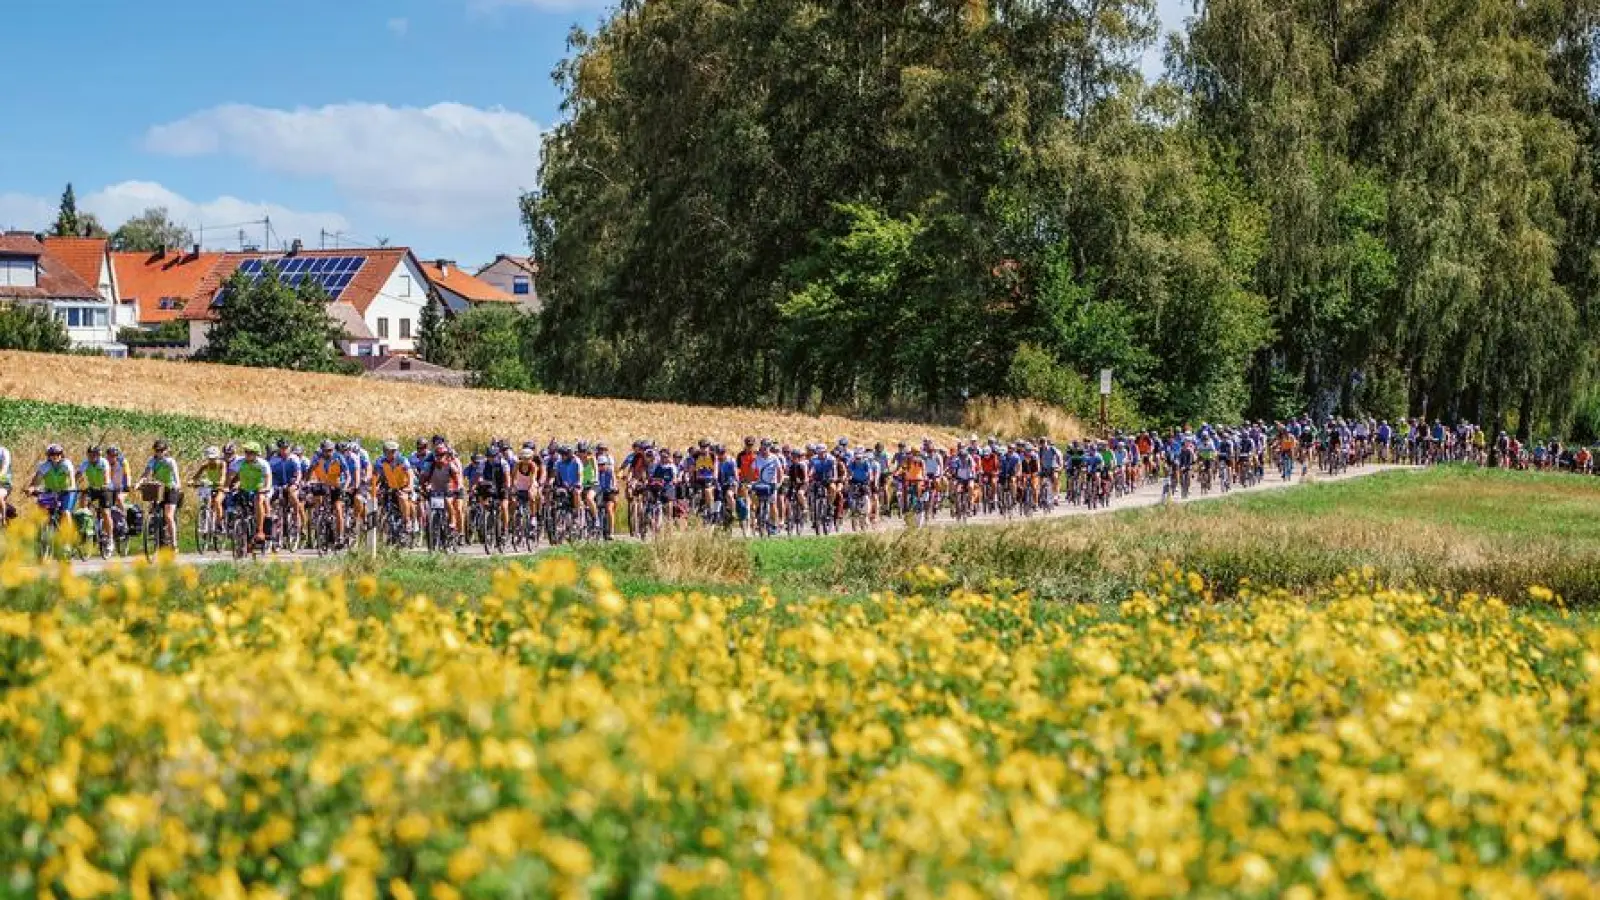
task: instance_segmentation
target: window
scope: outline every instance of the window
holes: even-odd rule
[[[66,324],[67,328],[104,328],[108,326],[109,320],[109,310],[91,307],[62,307],[57,310],[57,318]]]
[[[401,318],[399,321],[399,337],[402,339],[409,339],[411,336],[411,320],[407,318]]]
[[[411,297],[411,279],[409,275],[402,275],[400,278],[400,292],[399,296],[404,297]]]
[[[381,317],[377,319],[377,336],[381,339],[387,339],[389,335],[389,322],[387,318]]]
[[[0,257],[0,286],[25,287],[37,287],[37,272],[35,259],[31,257]]]
[[[513,279],[513,289],[512,293],[515,295],[527,295],[531,293],[531,283],[529,277],[525,276],[515,276]]]

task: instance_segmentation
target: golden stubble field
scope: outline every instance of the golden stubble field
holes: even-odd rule
[[[503,436],[514,440],[599,439],[622,445],[642,437],[677,445],[707,437],[731,443],[749,435],[795,440],[897,441],[923,437],[950,438],[952,433],[909,424],[860,421],[836,416],[809,416],[775,411],[583,398],[412,385],[361,378],[141,359],[124,360],[0,351],[0,397],[193,416],[237,424],[344,435],[406,439],[442,432],[457,441]]]

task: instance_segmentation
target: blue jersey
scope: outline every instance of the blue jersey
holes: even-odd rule
[[[728,458],[719,462],[717,472],[717,481],[724,486],[735,486],[739,482],[737,465],[734,459]]]
[[[822,481],[830,481],[837,475],[837,461],[830,455],[824,454],[813,459],[810,466],[811,472],[814,479]]]
[[[849,472],[852,481],[858,484],[868,483],[872,478],[875,467],[872,460],[865,458],[856,458],[849,465]]]
[[[581,483],[581,465],[575,457],[566,457],[558,460],[554,467],[557,483],[569,488],[578,488]]]
[[[286,457],[280,454],[274,454],[268,461],[273,484],[280,487],[290,486],[299,482],[303,473],[298,460],[292,456]]]

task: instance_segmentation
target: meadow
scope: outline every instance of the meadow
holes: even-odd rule
[[[1007,554],[988,537],[1024,529],[932,529],[917,537],[740,543],[689,537],[649,547],[600,548],[507,564],[382,557],[323,566],[179,568],[139,565],[93,580],[23,559],[18,541],[0,550],[0,834],[0,894],[148,897],[881,896],[1593,897],[1600,885],[1600,617],[1536,579],[1493,597],[1470,582],[1533,547],[1517,577],[1571,574],[1597,554],[1596,485],[1581,478],[1442,471],[1384,476],[1180,508],[1031,526],[1040,537]],[[1288,581],[1268,580],[1276,556]]]

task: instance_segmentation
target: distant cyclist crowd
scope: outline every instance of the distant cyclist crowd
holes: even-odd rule
[[[0,445],[0,529],[16,515],[12,492],[23,491],[46,515],[40,551],[109,556],[180,546],[180,522],[188,521],[194,550],[248,555],[264,552],[336,552],[364,542],[448,552],[475,545],[492,554],[584,540],[611,540],[620,530],[637,539],[699,525],[760,537],[872,529],[888,518],[916,528],[942,517],[959,522],[978,516],[1027,518],[1074,506],[1096,510],[1145,487],[1170,500],[1316,473],[1333,474],[1370,463],[1420,466],[1451,462],[1596,475],[1595,450],[1555,440],[1526,445],[1504,431],[1494,436],[1469,423],[1329,419],[1320,426],[1302,419],[1119,434],[1102,441],[964,439],[864,445],[849,440],[797,445],[751,435],[730,446],[707,438],[681,449],[641,439],[619,454],[604,442],[491,441],[479,451],[461,454],[443,434],[417,440],[409,450],[390,439],[371,452],[360,440],[325,441],[307,448],[282,439],[264,447],[252,441],[205,447],[187,479],[167,441],[156,441],[143,465],[131,463],[117,446],[89,446],[75,463],[61,445],[49,444],[38,462],[13,474],[13,452]],[[59,539],[69,523],[76,542]],[[192,516],[178,514],[192,496]]]

